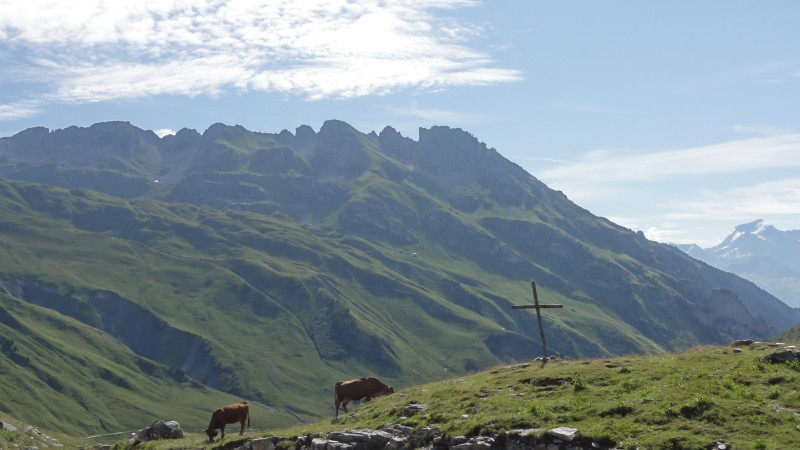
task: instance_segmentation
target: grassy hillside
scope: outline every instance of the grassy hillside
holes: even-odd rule
[[[15,383],[4,384],[8,391],[0,408],[48,429],[67,431],[79,426],[87,433],[144,427],[161,410],[165,417],[179,415],[188,405],[172,403],[171,397],[183,395],[179,385],[166,381],[149,387],[153,392],[128,413],[127,404],[116,399],[129,396],[128,388],[145,389],[142,372],[155,362],[165,365],[152,376],[171,378],[172,372],[199,381],[197,396],[202,397],[207,385],[234,395],[211,394],[188,416],[191,428],[204,426],[209,407],[243,396],[274,410],[260,419],[270,425],[312,419],[328,413],[334,381],[373,372],[404,385],[498,363],[482,340],[501,332],[500,327],[475,312],[459,309],[415,284],[403,287],[393,280],[393,271],[365,251],[374,252],[368,243],[355,241],[346,246],[316,236],[303,229],[264,216],[142,201],[131,203],[87,191],[69,191],[3,182],[0,227],[0,285],[5,293],[0,300],[10,322],[23,328],[2,334],[9,341],[8,352],[31,361],[30,368],[2,358],[14,380],[31,389],[14,389]],[[108,342],[110,347],[97,350],[88,342],[74,342],[54,333],[66,325],[51,326],[47,313],[73,324],[73,334]],[[445,277],[429,260],[395,252],[389,263],[423,268],[426,277]],[[133,358],[126,371],[105,370],[100,362],[87,374],[77,369],[92,360],[86,354],[117,361]],[[81,403],[81,391],[89,391],[98,402],[116,404],[117,412]],[[320,275],[322,267],[349,271],[352,284]],[[113,209],[111,224],[85,219],[93,211]],[[95,376],[104,375],[117,382],[102,383],[108,391],[97,392]],[[392,285],[393,296],[372,297]],[[43,349],[76,358],[55,359]],[[41,405],[41,410],[24,408],[26,404]],[[77,366],[74,371],[62,369],[61,364]],[[384,341],[394,349],[389,358]],[[491,314],[511,315],[510,309]],[[535,351],[531,343],[522,353]],[[376,320],[390,325],[374,327]]]
[[[177,420],[191,429],[202,429],[207,423],[210,411],[222,404],[238,401],[238,397],[211,389],[187,377],[181,372],[136,355],[107,334],[46,308],[37,307],[0,292],[0,411],[14,414],[14,418],[42,429],[58,432],[75,438],[108,432],[129,431],[146,426],[154,419]],[[296,423],[296,418],[280,412],[261,408],[254,408],[255,423]]]
[[[786,342],[800,342],[800,325],[798,325],[782,333],[775,337],[775,341]]]
[[[547,430],[564,426],[577,428],[581,443],[629,449],[700,449],[721,442],[736,448],[765,449],[800,448],[800,393],[796,388],[800,375],[800,363],[772,364],[764,362],[760,357],[775,351],[774,347],[758,345],[743,347],[740,353],[729,347],[697,347],[682,353],[647,356],[628,356],[605,359],[552,361],[543,366],[537,362],[526,366],[500,366],[469,376],[452,378],[439,382],[411,387],[360,406],[334,424],[328,421],[266,432],[249,432],[245,437],[280,436],[291,448],[297,436],[349,429],[377,428],[388,423],[399,423],[411,427],[438,426],[449,437],[499,434],[516,429],[538,429],[545,442]],[[201,435],[195,434],[180,440],[147,445],[151,449],[219,448],[220,444],[206,445]],[[428,409],[413,415],[406,413],[403,407],[413,403],[426,404]],[[222,444],[238,439],[234,433]]]
[[[533,359],[541,351],[534,313],[510,308],[531,301],[530,280],[536,280],[542,302],[563,304],[565,308],[544,313],[550,354],[573,357],[598,357],[637,353],[655,354],[744,337],[765,339],[797,322],[798,313],[744,280],[704,265],[677,250],[590,214],[461,130],[438,127],[420,132],[419,142],[404,138],[391,128],[364,135],[343,122],[329,121],[316,133],[308,127],[271,136],[217,123],[203,134],[185,130],[164,139],[121,122],[57,131],[34,129],[0,140],[0,303],[8,317],[4,364],[17,381],[29,383],[30,389],[6,390],[5,409],[12,416],[39,417],[25,406],[47,405],[40,425],[58,431],[114,431],[144,427],[152,416],[193,410],[183,422],[190,430],[205,426],[204,412],[228,399],[246,399],[263,408],[260,427],[309,422],[330,415],[333,383],[371,373],[400,388],[462,375],[499,364]],[[139,386],[148,386],[148,396],[127,401]],[[94,407],[83,392],[96,392],[102,407]],[[52,331],[68,328],[76,330],[71,340]],[[188,388],[187,403],[172,401]],[[61,320],[55,328],[42,310]],[[95,337],[108,346],[92,351]],[[125,414],[119,402],[140,413]]]

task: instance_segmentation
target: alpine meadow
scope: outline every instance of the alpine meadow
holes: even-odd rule
[[[791,308],[754,284],[583,209],[462,129],[443,127],[421,128],[415,141],[388,127],[368,134],[338,120],[328,120],[317,131],[304,124],[292,132],[264,133],[219,123],[202,132],[187,129],[162,137],[123,121],[54,130],[34,127],[0,140],[0,413],[55,433],[76,437],[141,429],[156,418],[178,420],[187,431],[200,432],[215,407],[241,400],[250,401],[253,424],[262,430],[328,420],[334,416],[334,383],[371,374],[427,403],[440,392],[441,383],[430,393],[412,387],[449,380],[504,365],[528,362],[542,354],[536,314],[511,307],[532,302],[531,281],[536,281],[540,301],[565,307],[542,313],[549,354],[563,360],[640,357],[624,363],[645,374],[649,357],[686,351],[696,346],[725,345],[738,339],[768,340],[800,323],[800,310]],[[452,429],[463,432],[488,428],[461,423]],[[579,368],[568,366],[574,386]],[[624,436],[622,432],[606,436],[609,443]],[[589,385],[603,376],[587,374]],[[557,364],[546,375],[557,378]]]

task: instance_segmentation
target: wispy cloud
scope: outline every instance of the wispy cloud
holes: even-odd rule
[[[162,138],[168,135],[175,135],[176,133],[174,130],[170,129],[157,129],[159,130],[154,130],[154,133],[158,136]]]
[[[631,150],[595,150],[572,162],[562,162],[535,174],[550,186],[563,191],[574,201],[599,214],[615,217],[614,221],[630,228],[644,231],[648,238],[665,242],[692,242],[708,246],[718,243],[723,236],[709,234],[723,226],[733,226],[760,218],[791,228],[800,228],[800,178],[794,175],[800,167],[800,134],[788,133],[732,141],[714,145],[660,152],[638,152]],[[772,127],[736,127],[738,132],[766,134],[782,131]],[[627,199],[622,206],[617,200],[621,198]]]
[[[668,207],[674,211],[667,216],[674,219],[694,219],[712,216],[719,220],[734,220],[742,217],[765,218],[774,218],[778,220],[783,216],[800,216],[800,177],[794,177],[737,187],[720,191],[702,191],[695,198],[669,202]]]
[[[564,101],[556,101],[551,104],[556,108],[562,110],[573,112],[595,114],[606,114],[616,112],[612,109],[605,106],[586,104],[568,102]]]
[[[473,122],[484,119],[479,114],[466,113],[459,111],[445,110],[433,108],[426,108],[420,107],[415,103],[413,103],[405,108],[391,108],[392,112],[402,115],[419,118],[429,121],[439,123],[450,123]]]
[[[652,223],[660,223],[664,221],[681,223],[681,227],[675,228],[659,225],[649,226],[645,233],[649,238],[664,242],[695,243],[706,248],[718,244],[724,235],[710,235],[710,229],[703,229],[701,224],[724,224],[730,227],[729,232],[736,225],[758,219],[765,219],[782,229],[800,229],[800,178],[795,177],[739,186],[717,191],[707,190],[679,198],[662,198],[664,214],[652,218]],[[705,239],[698,236],[707,235]]]
[[[33,101],[21,101],[16,103],[6,104],[0,104],[0,120],[9,120],[30,117],[34,116],[40,112],[40,107],[39,102]]]
[[[800,134],[785,134],[780,135],[733,141],[714,145],[669,151],[649,152],[618,151],[604,149],[591,151],[574,164],[562,165],[536,174],[541,178],[555,184],[570,184],[574,183],[609,186],[632,182],[647,182],[671,178],[742,172],[774,168],[800,167]]]
[[[765,136],[770,136],[792,134],[791,130],[774,126],[764,125],[758,125],[738,124],[734,126],[734,131],[738,133]]]
[[[31,0],[6,0],[0,4],[0,46],[5,48],[2,59],[15,54],[13,69],[0,69],[0,77],[8,81],[27,83],[40,93],[28,98],[7,99],[0,109],[0,119],[15,117],[6,111],[25,103],[38,102],[42,108],[47,102],[93,102],[166,94],[215,96],[231,91],[273,91],[308,99],[343,98],[385,94],[408,88],[425,89],[510,82],[522,79],[518,70],[496,67],[490,56],[469,48],[469,40],[482,30],[438,16],[433,12],[476,5],[471,0],[406,1],[286,0],[189,0],[124,2]]]

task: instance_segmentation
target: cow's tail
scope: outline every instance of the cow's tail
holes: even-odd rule
[[[334,399],[335,411],[337,418],[338,416],[338,411],[340,403],[339,401],[338,394],[339,388],[342,384],[342,382],[336,382],[334,392]]]

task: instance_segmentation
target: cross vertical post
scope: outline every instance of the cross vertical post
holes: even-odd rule
[[[541,339],[543,347],[543,353],[544,361],[547,361],[548,355],[544,331],[542,322],[541,313],[541,307],[539,303],[535,281],[531,281],[531,285],[533,294],[534,302]]]
[[[548,355],[544,330],[541,315],[541,308],[561,308],[564,306],[560,304],[539,304],[538,297],[535,281],[531,281],[532,292],[534,301],[534,305],[512,305],[512,309],[536,309],[537,320],[543,348],[543,364],[546,363],[549,357]]]

